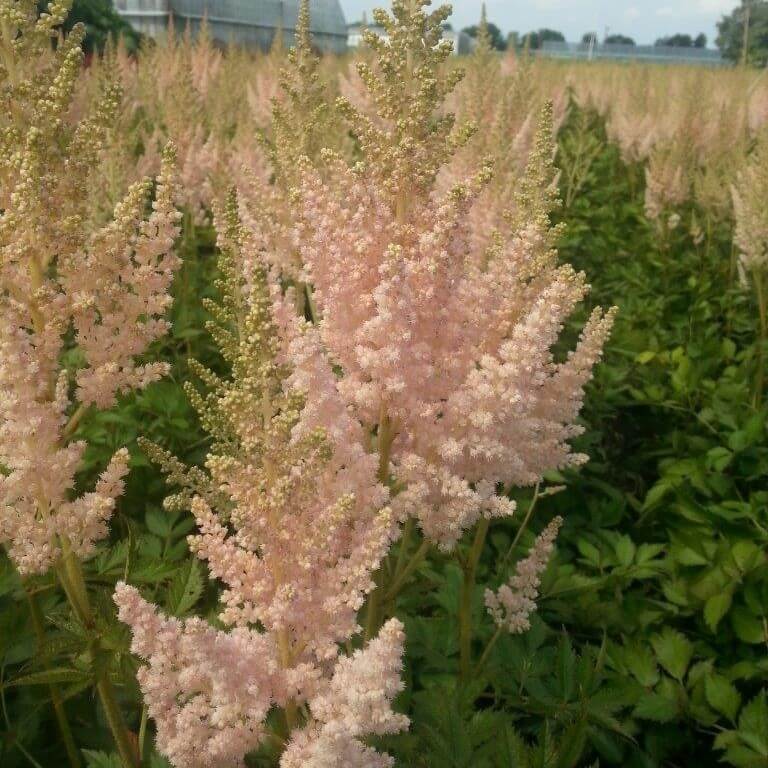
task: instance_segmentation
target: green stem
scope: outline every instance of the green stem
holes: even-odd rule
[[[91,654],[96,668],[96,686],[104,711],[124,768],[139,768],[140,762],[136,745],[123,719],[112,683],[109,678],[107,668],[103,666],[99,658],[102,650],[99,638],[95,635],[90,645]],[[80,562],[66,539],[61,538],[62,558],[57,567],[57,572],[74,614],[87,630],[93,632],[94,627],[93,615],[88,596],[87,589]]]
[[[139,768],[140,764],[136,745],[132,738],[130,733],[125,725],[119,705],[115,694],[115,690],[108,676],[108,671],[105,667],[99,671],[97,677],[97,689],[109,726],[114,738],[121,761],[126,768]]]
[[[407,553],[414,527],[414,519],[410,516],[406,521],[400,543],[397,560],[395,565],[394,580],[398,579],[405,565]]]
[[[62,432],[62,436],[61,441],[64,442],[73,435],[79,425],[80,422],[88,410],[84,404],[80,404],[74,412],[65,426]]]
[[[64,742],[67,758],[71,768],[79,768],[82,764],[69,723],[60,691],[57,685],[50,683],[49,688],[52,703],[58,726]],[[24,590],[28,603],[33,626],[38,644],[38,653],[42,650],[45,638],[44,620],[36,597],[24,586]],[[44,668],[49,669],[46,663]]]
[[[144,757],[146,736],[148,721],[148,709],[145,703],[142,708],[138,738],[138,744],[139,760],[142,761]]]
[[[529,523],[534,510],[540,496],[540,483],[536,483],[534,494],[525,517],[512,542],[501,564],[500,570],[503,574],[513,553]]]
[[[473,671],[473,676],[477,676],[482,670],[486,663],[491,653],[502,633],[502,627],[497,627],[496,631],[488,643]]]
[[[366,621],[364,633],[364,639],[366,643],[374,637],[378,630],[380,622],[381,595],[382,591],[381,585],[377,585],[369,595],[366,616]]]
[[[318,322],[319,317],[317,308],[314,299],[311,287],[309,283],[304,283],[304,291],[306,299],[308,312],[312,323],[316,325]]]
[[[395,437],[391,421],[387,415],[386,404],[382,401],[380,408],[378,431],[378,446],[379,459],[378,476],[379,482],[385,485],[389,482],[389,472],[392,444]],[[369,596],[366,614],[366,621],[364,635],[364,641],[369,641],[377,632],[381,622],[382,594],[384,588],[381,582],[383,578],[383,568],[380,567],[376,577],[377,585]]]
[[[403,569],[395,575],[393,582],[389,587],[386,593],[385,600],[389,602],[395,599],[413,572],[425,557],[430,547],[430,543],[426,540],[424,540]]]
[[[477,527],[474,540],[467,559],[463,567],[464,575],[462,585],[459,618],[460,673],[461,677],[465,681],[469,678],[471,667],[473,630],[472,621],[472,601],[475,586],[477,566],[482,552],[489,528],[490,522],[487,518],[482,518]]]

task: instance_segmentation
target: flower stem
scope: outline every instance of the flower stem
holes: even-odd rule
[[[58,726],[63,739],[68,761],[71,768],[79,768],[82,764],[72,733],[66,713],[60,691],[57,685],[50,683],[49,688],[52,703]],[[44,620],[36,596],[28,590],[25,585],[24,590],[28,603],[33,626],[37,640],[39,652],[42,648],[45,638]]]
[[[378,479],[385,486],[389,480],[391,450],[395,435],[390,418],[387,413],[386,404],[382,401],[380,408],[377,445],[379,456]],[[380,567],[376,576],[376,586],[370,594],[368,598],[364,636],[366,643],[377,633],[381,622],[382,594],[385,590],[385,585],[381,583],[384,578],[384,568]]]
[[[525,517],[512,542],[501,564],[500,571],[503,572],[508,564],[511,557],[515,549],[528,525],[539,498],[540,494],[540,483],[536,483],[534,494]]]
[[[472,615],[472,600],[475,586],[477,566],[485,543],[490,524],[489,519],[482,517],[477,527],[473,543],[468,556],[463,565],[464,575],[462,585],[459,615],[460,677],[466,681],[469,677],[471,669],[472,643],[473,636]]]
[[[430,547],[430,543],[426,540],[424,540],[405,566],[401,571],[397,571],[393,582],[389,587],[386,593],[385,600],[389,602],[395,599],[413,572],[425,557]]]
[[[89,647],[96,669],[96,686],[104,711],[124,768],[139,768],[140,761],[136,745],[124,721],[107,668],[99,658],[103,651],[99,637],[95,633]],[[57,572],[65,593],[75,615],[88,631],[94,632],[94,619],[80,562],[65,537],[61,538],[62,558],[57,567]]]
[[[491,652],[501,635],[502,631],[502,627],[497,627],[496,631],[489,641],[473,671],[473,676],[478,675],[486,664]]]
[[[140,764],[136,744],[132,738],[130,733],[125,725],[117,700],[114,687],[108,676],[108,670],[106,667],[97,673],[97,690],[111,731],[116,744],[121,761],[125,768],[138,768]]]

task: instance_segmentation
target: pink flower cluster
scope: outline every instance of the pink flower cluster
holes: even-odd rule
[[[391,711],[391,702],[402,687],[400,679],[404,638],[401,624],[393,618],[365,649],[336,661],[324,674],[309,664],[283,668],[274,635],[240,627],[226,632],[215,629],[200,619],[178,620],[161,616],[155,607],[143,600],[135,588],[119,583],[115,595],[120,619],[133,628],[132,652],[150,663],[140,668],[138,677],[150,716],[155,720],[159,747],[176,768],[232,768],[243,765],[243,756],[261,745],[266,735],[265,720],[270,708],[305,703],[310,713],[304,726],[294,731],[280,761],[281,768],[324,768],[328,766],[375,768],[392,765],[391,758],[376,752],[359,740],[367,735],[394,733],[408,726],[408,719]]]
[[[536,539],[528,556],[517,563],[515,573],[508,583],[502,585],[496,593],[488,589],[485,592],[485,603],[488,611],[498,626],[513,634],[520,634],[530,629],[530,616],[536,609],[536,603],[539,593],[541,575],[547,567],[557,535],[562,524],[562,519],[556,516]]]
[[[10,555],[22,573],[44,573],[59,556],[58,537],[65,537],[77,555],[88,556],[95,542],[106,534],[106,525],[128,469],[128,452],[118,451],[94,490],[75,500],[69,499],[85,446],[83,441],[66,442],[75,423],[68,416],[72,404],[67,371],[60,368],[68,329],[74,328],[74,339],[85,361],[77,371],[75,399],[81,410],[91,405],[111,407],[118,393],[146,385],[166,373],[166,364],[136,365],[135,358],[168,329],[162,316],[170,301],[168,291],[178,260],[172,251],[178,216],[171,203],[173,155],[166,154],[151,215],[144,217],[150,182],[137,183],[115,210],[114,221],[82,242],[69,239],[54,267],[41,261],[36,247],[47,243],[46,225],[36,227],[29,208],[12,207],[4,212],[0,226],[0,444],[0,539],[8,544]],[[11,197],[12,202],[24,203],[23,193]]]
[[[367,429],[377,427],[384,412],[396,433],[391,455],[394,479],[404,487],[394,501],[401,513],[416,515],[426,536],[447,549],[482,515],[510,515],[513,505],[497,491],[500,484],[532,485],[548,470],[583,462],[583,456],[571,453],[567,442],[580,431],[573,422],[581,406],[584,389],[610,328],[613,313],[594,312],[578,345],[565,361],[556,363],[552,350],[565,321],[587,289],[584,277],[551,258],[548,233],[534,220],[498,248],[478,253],[468,249],[470,235],[466,214],[482,184],[482,179],[457,188],[445,197],[413,205],[409,217],[400,223],[388,196],[354,170],[338,169],[333,184],[324,184],[308,171],[303,182],[304,220],[300,253],[322,317],[318,330],[324,346],[345,372],[337,387]]]
[[[365,430],[348,412],[314,330],[294,316],[292,300],[270,284],[256,242],[241,226],[234,196],[217,218],[225,298],[221,305],[208,304],[220,325],[211,328],[232,368],[232,378],[223,380],[200,368],[202,376],[213,389],[204,396],[191,393],[215,442],[205,462],[209,475],[189,497],[199,532],[189,538],[191,550],[207,562],[211,575],[223,583],[221,620],[230,630],[220,632],[193,618],[185,624],[163,618],[131,588],[123,585],[115,592],[121,619],[132,627],[135,652],[150,663],[139,673],[143,692],[158,727],[158,746],[178,768],[237,764],[263,740],[265,715],[273,705],[291,712],[306,704],[312,715],[288,726],[295,732],[284,765],[324,765],[331,754],[354,765],[387,765],[387,761],[358,740],[367,734],[398,731],[407,722],[388,708],[398,689],[403,634],[397,622],[386,626],[377,640],[349,660],[340,656],[340,646],[359,632],[357,617],[378,568],[397,532],[386,487],[377,480],[377,456],[365,450]],[[228,662],[240,666],[235,670],[222,669]]]

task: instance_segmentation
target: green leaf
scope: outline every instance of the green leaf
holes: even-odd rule
[[[145,517],[146,525],[150,532],[163,539],[167,538],[171,535],[173,527],[170,515],[164,511],[155,507],[153,507],[147,510]]]
[[[719,472],[723,471],[731,462],[733,458],[733,452],[724,447],[716,447],[709,450],[706,455],[708,469]]]
[[[750,572],[764,557],[762,550],[758,545],[751,541],[747,540],[737,542],[733,545],[731,550],[734,560],[742,573]]]
[[[739,730],[743,739],[749,743],[752,748],[757,750],[766,757],[768,757],[768,694],[764,689],[744,707],[739,718]]]
[[[659,681],[659,673],[654,656],[650,648],[646,643],[638,642],[625,647],[624,660],[632,675],[636,678],[639,683],[645,687],[652,687]]]
[[[199,561],[195,559],[190,559],[175,573],[168,590],[167,605],[170,612],[177,616],[184,616],[196,603],[202,594],[204,582]]]
[[[710,629],[714,632],[720,621],[726,614],[730,608],[732,603],[732,591],[726,591],[721,593],[714,595],[706,601],[704,609],[704,615],[705,621]]]
[[[652,644],[660,664],[670,675],[681,682],[693,656],[693,647],[691,643],[684,635],[668,627],[652,638]]]
[[[742,606],[738,606],[730,613],[731,623],[736,634],[741,641],[750,644],[757,644],[765,642],[766,638],[763,623],[759,618],[755,616],[746,608]]]
[[[585,539],[580,539],[575,543],[582,556],[592,564],[599,565],[602,559],[599,549]]]
[[[669,722],[673,720],[677,717],[678,711],[676,702],[658,693],[649,693],[641,697],[636,706],[633,713],[635,717],[656,722],[663,723]]]
[[[673,489],[673,485],[665,479],[662,479],[649,489],[643,503],[643,510],[649,510],[655,506]]]
[[[86,760],[87,768],[122,768],[122,764],[118,755],[113,753],[107,753],[99,751],[83,749],[82,752]]]
[[[707,701],[711,707],[731,720],[734,721],[741,705],[741,697],[734,685],[726,678],[723,675],[712,673],[705,678],[705,692]]]
[[[4,687],[21,687],[35,685],[46,685],[66,683],[75,683],[87,681],[91,677],[84,671],[68,668],[57,668],[33,673],[16,678],[5,683]]]
[[[636,547],[629,536],[623,535],[618,541],[615,546],[615,549],[619,563],[623,566],[630,566],[634,560],[636,551]]]

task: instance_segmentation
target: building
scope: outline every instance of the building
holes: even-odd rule
[[[382,38],[387,39],[387,35],[384,29],[374,24],[366,24],[364,20],[362,23],[354,23],[347,26],[347,44],[349,49],[357,49],[363,42],[363,33],[366,29],[372,31]],[[474,48],[475,40],[464,32],[458,32],[450,28],[444,28],[443,33],[443,39],[453,42],[453,51],[454,55],[465,55],[471,53]]]
[[[151,37],[159,37],[166,33],[171,18],[176,30],[189,29],[194,36],[205,18],[211,37],[222,45],[231,43],[269,50],[277,33],[282,31],[287,45],[291,45],[298,14],[299,0],[114,0],[117,12],[139,32]],[[311,28],[314,43],[319,50],[340,53],[345,52],[347,47],[347,26],[339,0],[310,0]]]
[[[724,66],[728,64],[719,51],[705,48],[643,45],[574,43],[548,41],[543,43],[542,50],[531,52],[546,57],[567,59],[641,61],[656,63],[669,63],[712,66]]]

